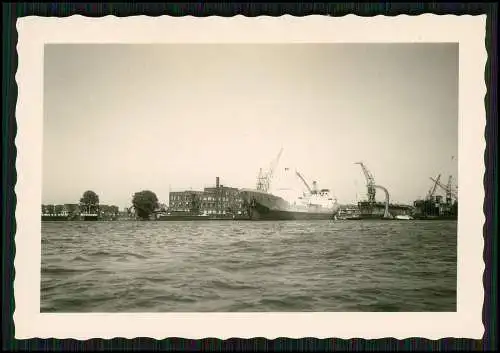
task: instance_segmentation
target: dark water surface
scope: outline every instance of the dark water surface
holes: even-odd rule
[[[452,221],[384,221],[236,222],[231,221],[185,222],[42,222],[42,237],[41,312],[139,312],[282,311],[456,311],[457,223]]]

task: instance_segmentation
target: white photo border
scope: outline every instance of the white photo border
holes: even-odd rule
[[[472,16],[438,15],[427,14],[418,16],[366,17],[351,15],[336,17],[314,15],[301,17],[286,15],[278,17],[263,16],[251,18],[240,15],[232,17],[151,17],[145,16],[92,18],[75,15],[63,18],[29,16],[18,20],[18,68],[16,76],[18,95],[16,111],[17,131],[15,142],[17,149],[16,212],[14,302],[15,339],[42,338],[70,338],[82,340],[94,338],[125,338],[148,337],[158,339],[177,337],[196,339],[211,337],[223,339],[264,337],[270,339],[281,337],[296,338],[306,337],[351,339],[356,338],[375,339],[389,337],[400,339],[415,337],[438,339],[447,337],[481,339],[484,333],[482,314],[484,298],[483,275],[485,265],[483,259],[484,191],[483,187],[486,113],[484,105],[486,90],[484,75],[487,56],[485,45],[486,15]],[[40,217],[42,166],[43,116],[43,61],[44,45],[52,43],[286,43],[385,43],[450,42],[459,44],[459,132],[458,175],[460,208],[458,217],[457,312],[406,312],[392,313],[386,312],[364,313],[353,312],[277,313],[107,313],[70,314],[40,313],[41,222]]]

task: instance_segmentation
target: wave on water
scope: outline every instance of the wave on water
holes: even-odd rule
[[[211,223],[181,222],[117,222],[64,222],[44,223],[42,227],[41,312],[147,312],[322,311],[456,311],[457,250],[456,222],[269,222],[215,222]]]

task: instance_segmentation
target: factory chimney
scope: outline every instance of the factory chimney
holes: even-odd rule
[[[216,188],[219,188],[219,181],[220,181],[218,176],[217,178],[216,176]]]

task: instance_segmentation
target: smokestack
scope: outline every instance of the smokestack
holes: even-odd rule
[[[219,188],[219,177],[216,177],[216,188]]]

